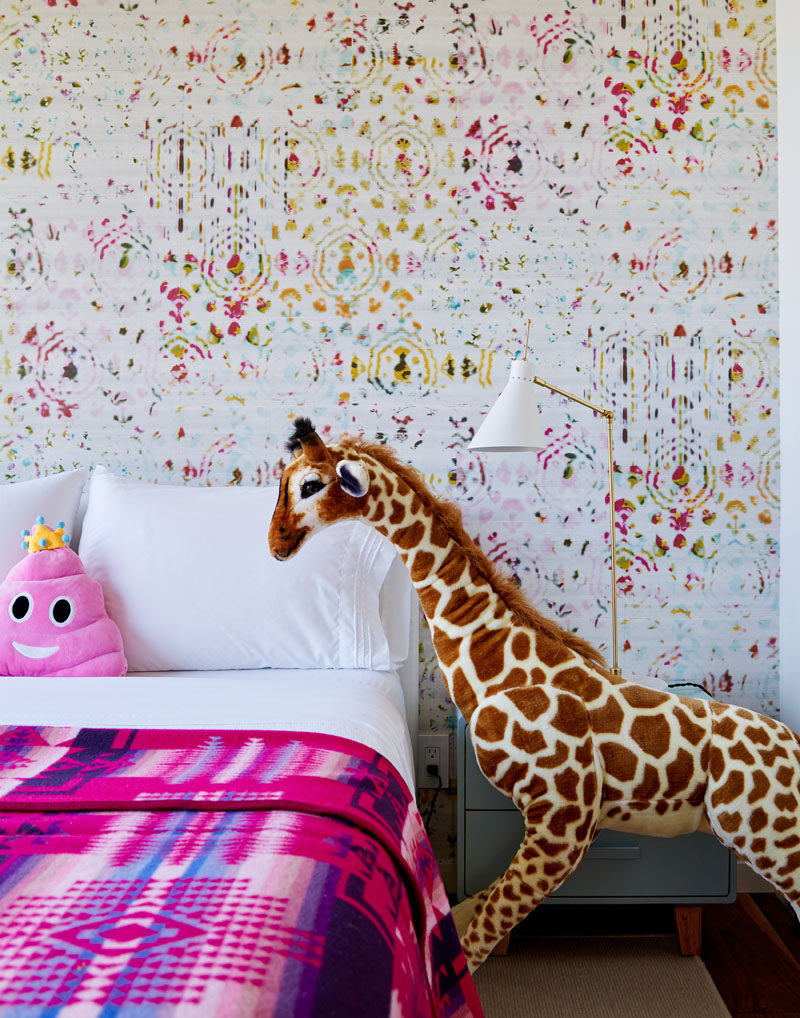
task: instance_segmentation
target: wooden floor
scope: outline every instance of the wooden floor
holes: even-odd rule
[[[776,896],[771,894],[741,894],[735,903],[728,905],[713,905],[704,907],[701,956],[733,1018],[800,1018],[800,931],[793,916]]]
[[[701,955],[718,990],[733,1018],[800,1018],[800,933],[792,913],[772,894],[741,894],[733,904],[704,906]],[[670,906],[616,906],[542,905],[523,924],[525,936],[568,934],[579,930],[583,934],[618,934],[671,932],[675,930],[673,910]]]

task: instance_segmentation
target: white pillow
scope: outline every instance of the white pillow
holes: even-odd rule
[[[75,523],[82,490],[89,475],[88,467],[64,472],[30,480],[14,482],[0,486],[0,581],[26,553],[21,546],[22,541],[21,534],[24,529],[32,530],[38,515],[44,516],[46,525],[54,529],[58,522],[65,523],[65,533],[73,537],[75,532]]]
[[[276,562],[269,553],[267,535],[278,487],[189,487],[135,482],[98,467],[92,477],[79,551],[87,572],[102,583],[108,614],[121,630],[129,672],[139,671],[286,668],[391,668],[390,652],[379,616],[379,590],[396,553],[391,545],[367,526],[354,522],[340,523],[317,535],[288,562]]]

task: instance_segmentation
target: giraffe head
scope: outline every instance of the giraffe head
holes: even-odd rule
[[[334,446],[326,446],[316,433],[308,418],[298,417],[286,448],[294,456],[282,474],[277,503],[269,528],[269,545],[272,555],[279,560],[289,559],[310,535],[339,520],[359,517],[365,512],[370,479],[367,467],[355,451]]]

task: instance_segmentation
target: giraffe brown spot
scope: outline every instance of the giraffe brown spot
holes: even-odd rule
[[[567,849],[568,845],[563,842],[553,842],[543,837],[536,839],[536,846],[538,854],[542,854],[552,859],[563,853]]]
[[[750,843],[750,851],[762,853],[767,849],[767,839],[762,837],[753,839]]]
[[[587,675],[583,669],[575,667],[568,667],[557,673],[551,680],[554,687],[568,691],[583,698],[584,692],[584,681]]]
[[[525,814],[526,824],[538,825],[542,823],[553,807],[553,803],[546,799],[537,799],[534,803],[527,808]]]
[[[798,799],[792,794],[776,794],[774,800],[776,808],[784,812],[793,812],[797,810],[798,806]]]
[[[782,849],[792,848],[800,844],[800,836],[795,834],[783,839],[775,842],[775,847]]]
[[[370,517],[373,522],[379,522],[385,517],[385,507],[383,501],[378,501]]]
[[[787,766],[781,766],[777,771],[775,777],[778,782],[785,787],[789,787],[793,783],[794,777],[794,772],[792,768]]]
[[[394,483],[389,476],[385,477],[384,486],[386,496],[390,496],[394,493],[395,487]]]
[[[575,760],[578,765],[583,768],[588,768],[592,765],[594,760],[593,741],[591,736],[584,741],[581,746],[575,749]]]
[[[643,776],[641,781],[633,791],[632,795],[634,799],[641,800],[648,802],[654,799],[660,788],[660,782],[658,772],[652,764],[645,764]]]
[[[706,789],[706,785],[703,781],[699,781],[693,790],[688,796],[687,801],[692,806],[699,806],[704,801]]]
[[[436,547],[443,548],[447,547],[450,543],[451,539],[447,530],[438,519],[434,519],[431,524],[431,528],[429,537],[430,543]]]
[[[535,635],[536,647],[536,657],[547,667],[553,667],[567,662],[573,659],[573,654],[564,644],[538,631]]]
[[[491,705],[485,705],[479,709],[474,730],[477,737],[486,742],[499,742],[504,736],[508,719],[506,713]]]
[[[730,741],[734,739],[738,732],[738,727],[732,718],[728,716],[722,720],[713,725],[713,731],[715,735],[726,740]]]
[[[593,676],[585,675],[584,679],[582,696],[585,702],[589,703],[599,699],[603,692],[604,688],[603,684],[600,680]]]
[[[786,856],[785,865],[779,868],[777,872],[780,877],[789,874],[795,874],[800,867],[800,852],[793,852],[795,853],[790,853]],[[774,866],[774,861],[770,860],[771,864]]]
[[[767,814],[763,808],[759,807],[751,813],[749,822],[751,831],[757,833],[765,828],[768,823],[768,818]]]
[[[462,555],[454,552],[450,552],[445,559],[438,571],[438,576],[448,588],[455,588],[460,582],[466,563]]]
[[[519,723],[515,721],[512,727],[511,741],[514,746],[531,756],[539,752],[546,747],[547,743],[544,737],[540,731],[536,729],[529,731],[523,728]]]
[[[564,837],[566,833],[566,828],[571,824],[575,823],[581,818],[582,814],[581,810],[576,806],[569,805],[556,810],[549,823],[549,830],[558,837]]]
[[[538,798],[546,793],[547,789],[547,784],[542,778],[534,773],[533,777],[521,791],[534,799]]]
[[[435,626],[433,628],[433,643],[438,657],[443,666],[448,667],[452,666],[458,659],[462,640],[461,638],[452,639],[440,629]]]
[[[502,897],[510,901],[520,901],[521,899],[520,895],[516,891],[512,884],[504,883],[500,888]]]
[[[584,775],[583,788],[583,803],[588,806],[594,802],[597,792],[597,780],[596,776],[592,771]]]
[[[781,833],[797,824],[797,817],[777,817],[773,824],[773,828],[777,833]]]
[[[454,701],[465,718],[469,722],[478,705],[477,697],[463,670],[458,666],[454,671],[452,679],[453,697]]]
[[[402,503],[396,499],[392,499],[391,504],[391,512],[389,518],[389,523],[392,525],[396,525],[403,521],[406,516],[406,510]]]
[[[744,774],[737,770],[732,772],[727,781],[714,792],[711,797],[711,803],[713,807],[729,804],[742,795],[744,790]]]
[[[511,649],[512,653],[517,660],[527,660],[531,652],[531,639],[527,632],[516,632],[511,641]]]
[[[453,624],[462,627],[476,622],[489,606],[489,594],[485,591],[480,591],[472,595],[468,594],[464,588],[456,588],[451,594],[447,602],[442,609],[442,617]]]
[[[410,573],[412,582],[418,582],[430,574],[434,567],[435,562],[435,558],[432,553],[422,550],[418,550],[415,554],[410,566]]]
[[[555,861],[545,863],[544,870],[545,875],[552,877],[559,875],[567,867],[563,862]]]
[[[529,681],[533,684],[543,684],[547,682],[547,677],[544,671],[538,667],[534,667],[529,674]]]
[[[578,800],[578,790],[579,777],[578,773],[571,768],[567,769],[556,774],[555,783],[556,788],[563,798],[570,802]]]
[[[432,586],[428,586],[418,592],[419,599],[426,617],[430,619],[435,615],[436,607],[442,594]]]
[[[616,801],[623,798],[623,792],[607,784],[603,784],[602,799],[603,803],[610,801]]]
[[[759,726],[754,725],[746,728],[744,734],[746,738],[757,745],[769,745],[770,741],[769,733]]]
[[[742,742],[736,742],[730,749],[728,754],[730,759],[740,761],[748,766],[752,766],[756,763],[756,759]]]
[[[770,782],[766,775],[761,770],[753,771],[753,788],[748,796],[748,804],[752,804],[765,798],[769,791],[770,787]]]
[[[576,828],[574,835],[579,843],[583,843],[590,833],[594,822],[593,816],[590,812],[585,815],[584,822]],[[579,857],[584,854],[589,845],[584,845],[579,850]]]
[[[687,712],[677,705],[672,712],[678,720],[682,737],[692,745],[697,745],[702,741],[706,734],[705,727],[693,721],[689,716]]]
[[[725,757],[720,748],[712,745],[709,756],[709,772],[711,776],[715,781],[719,780],[724,772],[726,765]]]
[[[513,668],[499,681],[486,686],[486,695],[493,693],[521,687],[527,684],[528,677],[523,669],[519,668]]]
[[[483,680],[487,681],[500,673],[504,669],[505,653],[505,645],[508,638],[508,632],[503,629],[490,630],[482,627],[471,636],[469,652],[477,673]]]
[[[671,731],[667,720],[661,715],[641,715],[636,717],[631,726],[631,737],[645,752],[657,759],[661,757],[669,750]]]
[[[596,734],[606,733],[617,734],[621,732],[624,719],[624,713],[618,702],[610,697],[606,704],[588,711],[592,729]]]
[[[608,774],[619,781],[626,782],[632,780],[636,772],[637,762],[636,755],[625,746],[609,742],[602,742],[599,747],[605,763],[605,769]]]
[[[667,798],[672,798],[687,788],[694,774],[694,762],[687,750],[680,749],[674,760],[667,765],[666,770],[668,785],[664,793]]]
[[[656,805],[656,812],[660,815],[664,815],[669,809],[669,804],[664,800],[660,800]]]
[[[729,834],[733,834],[741,828],[742,821],[742,817],[740,813],[736,812],[729,812],[725,811],[720,813],[717,818],[719,824],[723,831]]]
[[[777,745],[770,750],[758,750],[759,754],[765,766],[770,767],[774,766],[777,759],[789,759],[788,754],[783,746]]]
[[[529,769],[528,763],[523,761],[513,761],[502,776],[502,777],[494,779],[499,783],[503,790],[506,790],[510,794],[519,782],[523,780],[527,777]]]
[[[559,740],[555,750],[549,757],[539,756],[535,762],[538,769],[555,769],[560,767],[569,757],[569,751],[565,743]]]
[[[582,701],[573,696],[559,695],[557,699],[557,711],[551,722],[552,726],[558,731],[575,738],[582,738],[589,730],[588,716]]]
[[[396,530],[393,541],[399,549],[408,550],[418,547],[425,535],[425,527],[421,520],[416,520],[407,527]]]
[[[621,693],[629,704],[636,709],[646,709],[658,707],[665,703],[670,699],[669,695],[650,688],[633,684],[629,684],[622,688]]]
[[[480,768],[483,774],[490,780],[494,777],[500,764],[507,759],[507,753],[502,750],[485,751],[481,746],[475,746],[476,757]]]
[[[525,687],[509,691],[506,696],[528,721],[534,721],[547,711],[550,705],[550,697],[541,687],[535,686],[533,687]]]

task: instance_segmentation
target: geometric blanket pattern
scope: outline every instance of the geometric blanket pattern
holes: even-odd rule
[[[0,730],[0,773],[10,774],[0,806],[0,1014],[25,1018],[57,1008],[78,1007],[81,1015],[256,1015],[477,1018],[482,1014],[461,950],[441,881],[417,810],[399,776],[384,759],[356,743],[334,737],[260,732],[159,732],[12,728]]]

